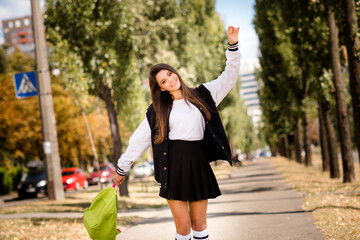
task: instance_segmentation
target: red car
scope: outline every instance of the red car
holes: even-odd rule
[[[97,184],[99,181],[99,179],[101,183],[112,183],[116,173],[116,169],[113,164],[109,163],[103,163],[99,164],[100,166],[100,180],[99,177],[98,172],[96,168],[94,166],[94,171],[90,174],[89,183],[92,184]]]
[[[81,188],[87,189],[86,188],[88,187],[88,183],[87,178],[85,174],[82,169],[74,167],[72,168],[67,168],[62,170],[62,182],[65,190],[71,189],[78,190]]]

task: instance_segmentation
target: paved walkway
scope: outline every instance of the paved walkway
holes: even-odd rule
[[[283,240],[287,239],[296,240],[321,240],[325,239],[321,232],[315,227],[311,213],[305,211],[301,208],[302,204],[302,194],[291,190],[289,185],[284,182],[281,175],[274,169],[266,159],[251,162],[244,166],[233,171],[229,179],[219,181],[220,187],[223,195],[213,200],[209,200],[208,213],[208,226],[210,239],[217,240],[262,240],[266,239],[273,240]],[[169,208],[164,208],[157,211],[155,215],[144,218],[137,224],[125,230],[117,236],[117,240],[134,239],[151,240],[155,239],[160,240],[165,240],[174,239],[175,229]]]
[[[291,190],[289,185],[284,182],[282,176],[270,165],[269,161],[265,159],[250,162],[245,166],[235,169],[229,179],[218,181],[223,195],[215,199],[209,200],[208,213],[208,226],[210,239],[215,240],[283,240],[287,239],[294,240],[324,240],[325,238],[313,223],[311,212],[304,211],[301,207],[302,205],[302,194]],[[125,211],[119,212],[118,217],[133,215],[141,216],[141,220],[133,226],[123,230],[116,238],[118,240],[155,240],[165,240],[174,239],[175,229],[170,211],[167,207],[159,209],[152,209]],[[79,218],[83,213],[30,213],[28,214],[22,214],[0,215],[0,219],[35,217],[70,217]]]

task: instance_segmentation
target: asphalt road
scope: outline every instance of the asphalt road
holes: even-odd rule
[[[302,209],[302,194],[291,190],[289,185],[284,182],[282,177],[270,164],[265,158],[248,163],[247,165],[237,169],[232,173],[230,178],[219,181],[222,195],[216,199],[209,200],[208,213],[208,227],[210,239],[223,240],[261,240],[265,239],[276,240],[283,240],[287,239],[296,240],[321,240],[325,239],[321,232],[315,227],[311,213]],[[169,208],[163,208],[161,209],[139,213],[143,218],[135,225],[125,230],[116,237],[117,240],[141,239],[144,240],[163,240],[174,239],[175,233],[175,229]],[[119,217],[126,214],[119,213]]]

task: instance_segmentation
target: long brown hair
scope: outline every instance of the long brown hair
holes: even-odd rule
[[[155,77],[159,71],[164,70],[168,70],[176,74],[179,80],[181,85],[180,89],[186,103],[190,102],[200,109],[205,113],[207,120],[211,120],[211,115],[209,110],[206,104],[197,94],[194,89],[187,87],[178,72],[171,66],[167,64],[161,63],[153,66],[150,70],[149,77],[149,81],[151,93],[151,97],[153,105],[155,110],[156,118],[156,126],[157,132],[154,143],[159,144],[163,142],[167,136],[168,129],[169,125],[169,117],[172,107],[173,103],[173,99],[171,95],[168,91],[161,91],[161,90]]]

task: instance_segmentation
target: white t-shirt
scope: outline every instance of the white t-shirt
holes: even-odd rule
[[[205,127],[205,121],[201,113],[196,106],[189,102],[187,104],[184,99],[173,101],[172,109],[169,118],[169,140],[187,140],[189,141],[202,140],[203,138]],[[217,107],[236,83],[240,70],[240,54],[239,50],[235,51],[226,50],[226,65],[225,69],[217,79],[203,84],[210,92],[212,97],[216,104]],[[129,171],[131,166],[151,145],[151,131],[150,126],[145,115],[144,119],[135,131],[130,138],[128,147],[127,148],[118,161],[118,167],[122,169],[125,173]]]

